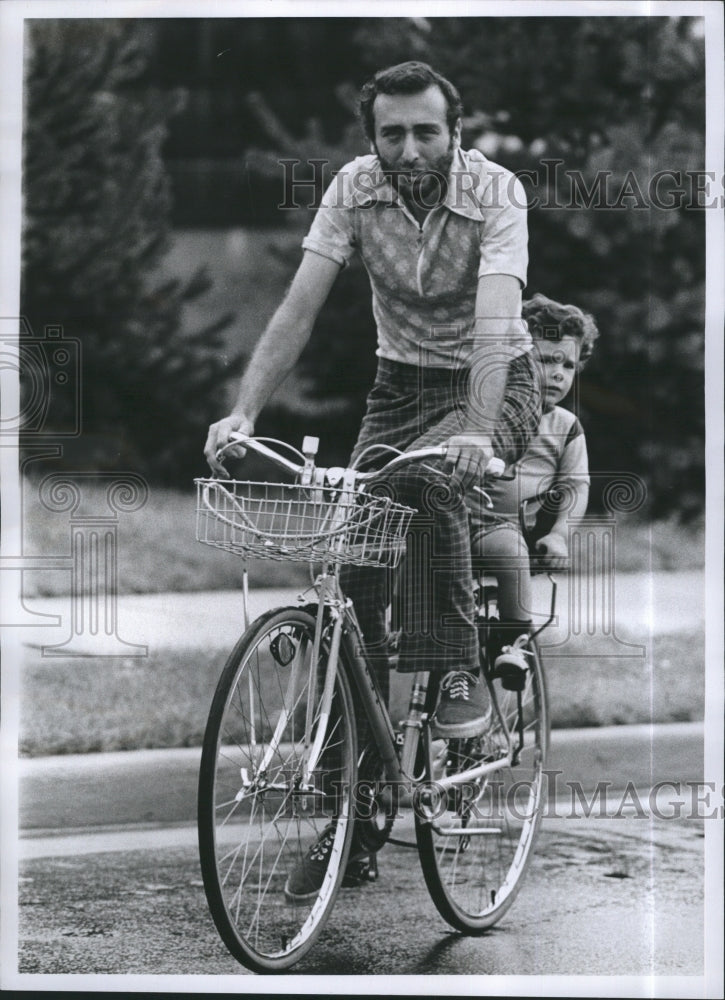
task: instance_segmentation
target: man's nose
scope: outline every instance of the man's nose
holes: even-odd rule
[[[418,153],[417,144],[414,136],[411,134],[406,136],[402,152],[402,160],[406,163],[412,163],[416,161],[418,157]]]

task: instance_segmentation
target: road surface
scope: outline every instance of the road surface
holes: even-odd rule
[[[295,973],[351,977],[340,989],[361,988],[363,976],[698,976],[703,974],[703,840],[707,820],[674,820],[557,818],[545,820],[537,851],[520,896],[499,926],[482,938],[466,938],[452,931],[437,914],[425,890],[415,851],[388,845],[380,856],[380,881],[341,893],[328,926],[313,952],[296,967]],[[37,856],[20,860],[20,973],[166,976],[231,976],[241,990],[246,971],[230,956],[216,934],[205,904],[192,826],[152,830],[102,831],[90,836],[41,838],[27,842]],[[398,835],[410,835],[404,819]]]

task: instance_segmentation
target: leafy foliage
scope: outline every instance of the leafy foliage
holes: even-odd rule
[[[182,92],[154,90],[143,78],[154,35],[142,21],[51,20],[32,21],[29,30],[24,176],[25,222],[22,281],[22,310],[37,335],[49,324],[63,327],[65,335],[81,339],[81,397],[83,434],[75,449],[66,444],[66,461],[95,469],[130,467],[157,478],[186,480],[198,467],[199,428],[213,411],[220,382],[241,363],[224,349],[221,334],[231,317],[221,316],[199,331],[183,330],[183,306],[210,287],[203,269],[184,281],[160,275],[167,242],[171,193],[162,153],[168,120],[181,108]],[[52,410],[44,432],[51,434],[69,415]]]
[[[527,295],[538,291],[593,312],[602,333],[594,357],[581,376],[577,405],[587,433],[592,468],[600,474],[635,473],[646,481],[649,511],[658,516],[675,510],[688,519],[701,510],[704,496],[704,349],[705,209],[698,206],[693,173],[704,166],[704,45],[698,19],[685,17],[367,19],[353,34],[362,79],[378,67],[412,57],[426,59],[457,83],[465,100],[464,146],[476,145],[494,160],[521,174],[529,195],[530,267]],[[346,291],[328,304],[301,364],[311,382],[308,400],[300,400],[300,410],[309,409],[311,401],[338,400],[334,433],[352,444],[355,420],[372,377],[369,291],[364,276],[353,272],[340,276]],[[326,156],[335,167],[349,158],[350,130],[340,130],[337,145],[328,137],[310,153],[314,137],[309,121],[295,122],[305,155]],[[274,149],[281,122],[260,118]],[[287,135],[283,155],[295,144]],[[267,149],[267,164],[276,157]]]
[[[592,469],[599,473],[633,472],[645,478],[650,513],[695,516],[704,501],[704,209],[692,200],[694,182],[686,173],[704,165],[704,41],[699,17],[568,17],[299,18],[37,21],[30,27],[25,176],[26,225],[22,307],[35,328],[58,322],[84,342],[84,441],[102,434],[103,454],[92,459],[186,475],[199,452],[199,430],[222,410],[221,385],[239,365],[222,338],[225,316],[199,332],[184,332],[184,303],[202,293],[205,279],[152,281],[164,251],[169,219],[230,225],[256,220],[284,222],[301,234],[311,223],[311,209],[281,213],[280,159],[327,160],[332,170],[368,148],[354,118],[355,95],[373,70],[403,59],[425,58],[456,82],[465,101],[464,142],[522,175],[529,197],[530,265],[528,290],[576,303],[594,314],[602,333],[593,358],[580,377],[577,405],[587,433]],[[352,445],[374,369],[374,331],[366,273],[357,263],[342,273],[300,363],[305,388],[292,407],[265,412],[258,429],[295,434],[302,414],[307,428],[337,443],[340,461]],[[675,196],[671,208],[651,204],[651,181],[664,169],[675,173],[656,193]],[[602,177],[607,179],[602,203],[596,197]],[[174,179],[174,202],[162,155]],[[183,108],[177,85],[190,90]],[[114,455],[108,455],[108,434],[115,435]],[[313,177],[300,162],[296,177]],[[679,175],[685,198],[676,200]]]

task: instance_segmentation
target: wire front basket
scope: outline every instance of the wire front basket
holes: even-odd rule
[[[414,510],[385,497],[324,487],[208,479],[197,479],[197,541],[247,557],[283,561],[317,562],[327,558],[346,564],[377,566],[396,566],[405,550],[405,538]]]

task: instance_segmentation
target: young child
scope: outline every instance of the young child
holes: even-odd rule
[[[557,405],[570,391],[576,374],[590,358],[598,332],[594,319],[573,305],[563,305],[540,294],[523,303],[522,312],[535,343],[533,356],[541,381],[543,413],[536,437],[513,468],[514,478],[497,480],[485,488],[494,505],[489,513],[479,495],[470,499],[474,561],[482,560],[485,568],[497,577],[500,624],[494,641],[500,652],[495,661],[494,676],[501,676],[504,687],[523,687],[526,667],[525,647],[531,627],[531,583],[528,547],[519,523],[520,503],[555,487],[561,493],[561,510],[548,518],[553,522],[535,544],[534,553],[543,567],[554,570],[567,568],[569,525],[584,515],[588,501],[589,481],[586,443],[580,422],[574,413]],[[533,519],[543,504],[534,500],[526,510]]]

